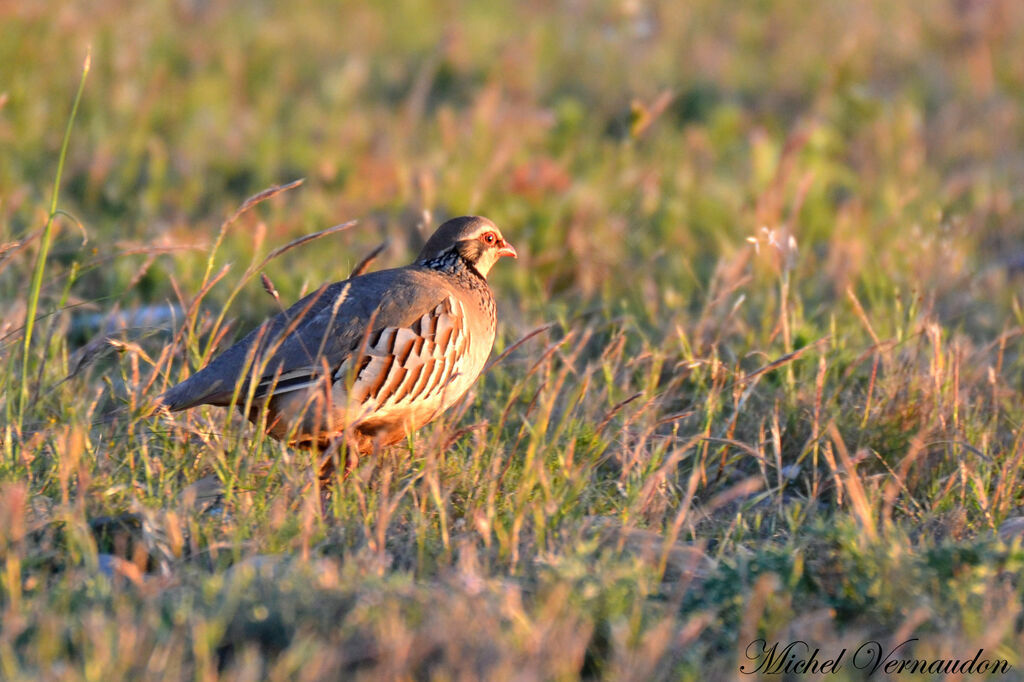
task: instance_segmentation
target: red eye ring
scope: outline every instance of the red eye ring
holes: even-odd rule
[[[488,244],[494,244],[496,240],[496,235],[492,232],[488,232],[483,235],[482,238],[483,241]]]

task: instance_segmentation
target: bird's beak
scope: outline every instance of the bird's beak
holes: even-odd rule
[[[499,257],[504,256],[509,256],[517,260],[518,256],[516,249],[508,242],[503,240],[499,248],[497,253]]]

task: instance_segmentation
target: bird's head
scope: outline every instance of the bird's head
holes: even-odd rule
[[[437,229],[424,246],[415,263],[422,265],[444,262],[446,256],[456,254],[485,278],[496,262],[503,256],[518,257],[515,248],[505,240],[500,231],[489,219],[477,216],[465,216],[446,221]]]

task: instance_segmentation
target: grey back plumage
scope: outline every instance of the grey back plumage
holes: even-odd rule
[[[236,392],[244,400],[254,365],[258,377],[269,379],[278,373],[282,376],[304,369],[317,371],[323,366],[336,370],[375,331],[390,328],[407,328],[451,294],[462,297],[468,292],[460,292],[444,278],[429,270],[411,267],[368,273],[352,279],[334,283],[308,295],[253,331],[213,360],[206,367],[162,395],[161,402],[174,412],[202,404],[229,405]],[[493,299],[489,287],[468,297],[477,308],[493,310]],[[493,335],[493,323],[489,320],[479,331],[485,336],[488,326]]]

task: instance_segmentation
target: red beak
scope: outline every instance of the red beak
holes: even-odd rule
[[[503,240],[499,248],[498,253],[498,257],[505,256],[509,256],[516,259],[518,258],[517,252],[515,248],[508,242]]]

